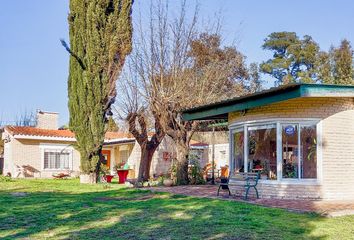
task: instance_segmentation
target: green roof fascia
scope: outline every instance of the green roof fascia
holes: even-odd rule
[[[340,85],[328,85],[302,84],[304,85],[300,85],[301,91],[301,96],[304,97],[354,97],[354,86]]]
[[[195,109],[186,110],[183,114],[183,119],[188,120],[212,119],[212,117],[218,116],[222,116],[231,112],[239,111],[262,106],[278,102],[301,97],[354,97],[354,86],[338,85],[303,84],[298,84],[287,87],[285,87],[269,91],[269,92],[253,94],[247,97],[242,97],[228,100],[218,103],[199,107]],[[221,119],[226,117],[220,117]]]
[[[204,119],[209,117],[216,116],[229,113],[230,112],[234,112],[257,107],[277,102],[288,100],[294,98],[301,97],[301,93],[300,88],[293,88],[288,91],[277,93],[275,92],[265,96],[255,96],[255,98],[247,99],[238,103],[232,103],[230,100],[230,103],[225,102],[223,105],[218,105],[207,107],[204,109],[197,110],[194,112],[187,112],[183,113],[183,120],[193,120]]]

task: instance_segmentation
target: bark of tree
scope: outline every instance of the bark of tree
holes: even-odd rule
[[[150,170],[153,156],[157,148],[164,138],[165,134],[160,123],[158,114],[154,112],[153,113],[155,120],[155,131],[150,139],[147,129],[147,123],[144,114],[141,110],[137,112],[133,112],[128,115],[127,119],[129,126],[129,132],[134,136],[141,148],[141,153],[139,169],[138,177],[137,181],[140,182],[148,181],[150,177]],[[139,125],[139,129],[138,131],[137,122]]]

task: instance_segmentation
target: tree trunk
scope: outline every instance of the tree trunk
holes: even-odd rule
[[[186,185],[189,183],[188,172],[188,160],[189,146],[184,143],[177,143],[177,171],[176,175],[177,181],[177,185]]]
[[[141,155],[139,169],[138,178],[138,182],[141,182],[148,181],[150,177],[150,172],[152,159],[156,148],[152,148],[147,145],[148,146],[141,147]]]
[[[80,176],[80,183],[89,184],[93,184],[97,183],[97,178],[96,173],[88,173],[90,174],[81,173]]]

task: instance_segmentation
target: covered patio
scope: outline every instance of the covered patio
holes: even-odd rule
[[[230,153],[229,157],[230,174],[239,173],[257,173],[261,176],[257,187],[261,198],[299,200],[349,200],[354,201],[354,106],[354,86],[327,85],[313,84],[290,84],[260,92],[186,110],[183,114],[184,120],[223,120],[228,122]]]

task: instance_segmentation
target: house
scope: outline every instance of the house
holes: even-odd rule
[[[222,119],[228,121],[229,131],[230,152],[229,163],[231,172],[258,172],[262,176],[257,187],[262,198],[311,199],[354,199],[354,86],[323,85],[307,84],[290,84],[256,93],[186,110],[183,114],[184,120],[199,120]]]
[[[10,173],[12,177],[27,177],[50,178],[54,174],[68,172],[73,176],[79,175],[80,163],[80,153],[73,147],[76,142],[74,133],[68,130],[62,130],[58,129],[58,120],[59,114],[54,112],[37,111],[37,123],[35,127],[8,126],[4,127],[2,137],[4,140],[4,158],[3,175]],[[102,152],[105,158],[106,165],[108,166],[112,174],[114,173],[114,166],[123,163],[127,163],[130,168],[128,178],[135,178],[138,173],[140,157],[140,147],[131,134],[116,132],[107,132],[105,136],[104,144]],[[167,173],[171,167],[173,155],[175,157],[175,146],[173,141],[169,137],[165,137],[153,156],[151,171],[151,175],[158,175]],[[202,167],[208,162],[208,145],[195,141],[191,142],[191,149],[198,151]]]

